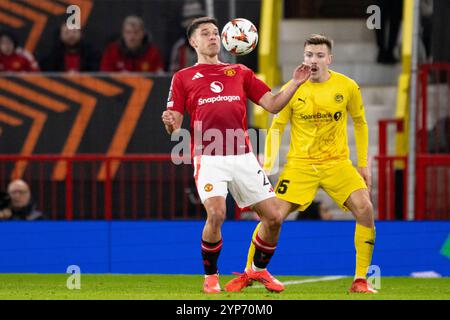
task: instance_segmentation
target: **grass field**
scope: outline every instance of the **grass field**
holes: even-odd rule
[[[421,299],[430,300],[450,300],[450,278],[423,279],[396,277],[385,277],[381,279],[381,289],[377,295],[351,294],[346,293],[353,279],[348,277],[331,280],[323,281],[323,277],[306,277],[284,276],[277,277],[282,281],[287,283],[285,291],[279,294],[268,292],[258,284],[245,289],[239,293],[229,293],[225,292],[215,295],[206,295],[202,293],[201,288],[203,276],[197,275],[89,275],[85,274],[81,275],[81,290],[70,290],[65,286],[69,275],[61,274],[57,275],[27,274],[0,274],[0,300],[11,299],[40,299],[68,299],[72,300],[83,299],[88,300],[92,299],[175,300],[273,300],[387,300]],[[221,282],[222,288],[232,276],[221,276]]]

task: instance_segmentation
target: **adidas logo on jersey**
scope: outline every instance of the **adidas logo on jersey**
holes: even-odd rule
[[[193,80],[204,77],[201,73],[197,72],[193,77],[192,80]]]

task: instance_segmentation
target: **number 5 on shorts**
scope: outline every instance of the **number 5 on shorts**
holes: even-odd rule
[[[289,184],[290,180],[281,180],[278,185],[277,190],[276,188],[276,193],[283,194],[285,194],[287,190],[288,186],[287,184]]]

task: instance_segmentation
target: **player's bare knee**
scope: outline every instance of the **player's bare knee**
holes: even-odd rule
[[[222,209],[217,208],[213,208],[208,212],[207,223],[211,224],[213,228],[220,228],[225,220],[226,214],[224,210]]]
[[[357,204],[354,214],[360,216],[369,216],[373,215],[373,206],[370,200],[366,199],[364,199]]]
[[[267,227],[271,230],[276,231],[280,229],[283,221],[283,217],[281,213],[279,211],[275,211],[274,213],[267,217],[266,221],[267,225]]]

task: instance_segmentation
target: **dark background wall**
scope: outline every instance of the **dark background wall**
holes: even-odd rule
[[[79,117],[83,117],[86,124],[85,128],[81,133],[81,139],[76,148],[76,153],[106,153],[110,148],[122,120],[132,131],[124,153],[168,153],[171,148],[170,138],[165,131],[161,121],[161,114],[166,106],[168,88],[171,80],[170,76],[153,77],[149,75],[136,78],[152,85],[151,89],[146,90],[123,83],[120,75],[91,75],[90,79],[99,80],[119,90],[116,94],[106,95],[96,91],[95,87],[89,89],[66,79],[61,75],[41,76],[46,81],[52,81],[52,84],[62,86],[63,90],[49,90],[33,84],[33,74],[20,77],[10,76],[1,78],[8,86],[0,86],[0,95],[17,101],[40,113],[45,114],[46,119],[40,132],[36,133],[31,131],[35,124],[35,120],[20,113],[20,110],[7,109],[0,105],[0,110],[5,110],[11,115],[21,119],[23,124],[16,126],[10,126],[4,125],[0,139],[0,153],[13,154],[21,154],[25,144],[35,138],[36,142],[32,152],[36,154],[49,153],[57,154],[70,144],[73,136],[73,130]],[[66,110],[59,112],[51,110],[45,104],[44,98],[66,105]],[[89,118],[83,116],[83,106],[89,99],[95,99],[92,113]],[[73,90],[85,95],[78,101],[66,96],[66,90]],[[136,114],[137,122],[123,120],[127,109]],[[132,103],[134,98],[139,95],[146,98],[141,104]],[[30,95],[22,96],[18,88],[32,91]]]
[[[431,33],[431,47],[432,55],[435,61],[450,61],[450,22],[449,18],[450,14],[450,1],[446,0],[434,0],[434,8],[432,20]]]

